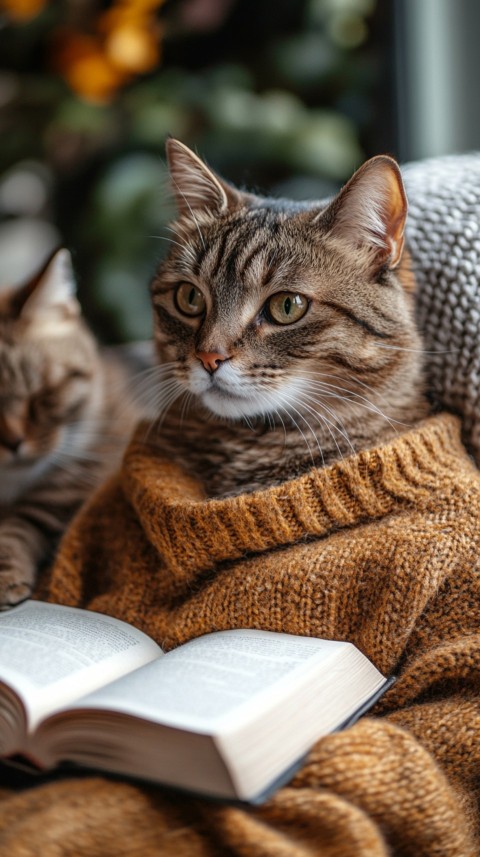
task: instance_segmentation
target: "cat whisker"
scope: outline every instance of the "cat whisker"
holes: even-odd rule
[[[171,381],[168,382],[160,388],[150,391],[148,399],[148,405],[150,410],[154,410],[156,414],[162,409],[162,404],[177,387],[179,382]]]
[[[60,464],[58,465],[62,472],[75,479],[76,484],[82,486],[90,491],[95,489],[98,485],[98,476],[95,472],[83,469],[81,470],[73,468]]]
[[[81,459],[74,453],[71,455],[54,452],[51,458],[51,467],[58,469],[67,474],[75,478],[76,485],[81,482],[90,488],[96,487],[99,483],[98,474],[98,460],[87,460]],[[94,464],[92,468],[88,467],[88,464]]]
[[[188,392],[177,380],[173,379],[166,385],[166,389],[160,391],[161,395],[157,399],[155,403],[155,409],[159,411],[157,415],[151,422],[146,432],[144,440],[147,441],[154,429],[158,431],[161,427],[169,410],[174,403],[182,394],[186,395]]]
[[[147,236],[151,239],[167,241],[170,243],[174,244],[182,249],[182,250],[185,249],[185,245],[184,245],[172,238],[168,236],[154,235]]]
[[[300,406],[304,408],[319,422],[323,423],[326,427],[334,443],[340,458],[343,458],[343,453],[333,432],[332,427],[342,434],[349,444],[351,445],[349,438],[338,426],[322,414],[310,407],[306,402],[303,397],[298,396],[297,401]]]
[[[337,450],[339,459],[343,460],[344,457],[343,452],[337,441],[327,418],[322,415],[317,413],[316,418],[319,423],[324,423],[334,443]]]
[[[82,449],[83,445],[92,446],[101,444],[114,445],[118,444],[126,439],[124,434],[121,430],[117,431],[107,431],[101,426],[86,426],[81,421],[77,423],[65,423],[65,429],[63,443],[68,443],[74,448]]]
[[[325,373],[315,370],[307,370],[302,373],[306,376],[310,375],[316,378],[331,378],[336,381],[340,380],[340,381],[357,383],[377,395],[379,395],[376,389],[362,382],[354,376],[348,377],[344,377],[329,373]],[[320,382],[326,386],[333,387],[347,393],[364,399],[360,394],[350,388],[332,384],[323,380]],[[365,401],[368,401],[365,397]]]
[[[98,453],[91,451],[79,449],[78,447],[72,446],[63,446],[55,452],[56,456],[60,458],[81,460],[83,462],[101,463],[110,458],[112,460],[119,456],[117,452],[106,450]]]
[[[280,410],[274,410],[273,412],[278,418],[282,425],[284,433],[284,449],[285,449],[287,441],[287,436],[286,427],[283,419],[281,415]]]
[[[190,260],[192,262],[194,262],[196,257],[193,249],[186,244],[182,244],[179,242],[167,236],[152,235],[148,237],[156,239],[166,241],[179,247]]]
[[[163,229],[164,228],[171,232],[178,238],[183,241],[184,235],[184,226],[174,221],[174,223],[169,225],[164,225]],[[190,246],[189,244],[185,246]]]
[[[129,379],[127,387],[136,389],[140,385],[150,384],[157,379],[162,379],[166,376],[172,375],[176,364],[172,362],[168,364],[163,364],[159,366],[152,366],[142,370],[132,375]]]
[[[70,437],[74,436],[80,440],[88,442],[94,442],[101,437],[105,438],[110,435],[102,430],[101,433],[98,428],[93,426],[91,427],[85,426],[80,422],[78,423],[69,423],[65,424],[66,435]],[[114,437],[113,433],[109,436]]]
[[[242,418],[245,423],[250,430],[253,431],[255,430],[253,424],[249,418],[250,417],[244,416]]]
[[[309,443],[302,430],[296,421],[291,415],[288,408],[292,408],[293,410],[298,416],[303,421],[314,438],[323,461],[324,461],[323,452],[320,446],[317,435],[303,414],[293,405],[290,397],[285,396],[288,407],[283,409],[290,417],[295,426],[299,431],[305,442],[314,466],[315,466],[315,459]]]
[[[69,431],[69,426],[64,434],[59,447],[71,450],[72,455],[83,453],[92,447],[108,447],[111,445],[115,447],[119,439],[119,434],[111,434],[103,433],[99,434],[84,432],[79,428],[74,431]],[[100,458],[104,454],[99,452]],[[129,439],[126,436],[125,440]]]
[[[75,433],[66,432],[63,436],[59,444],[58,448],[72,450],[74,454],[77,449],[79,453],[89,453],[90,451],[102,459],[104,452],[101,448],[97,452],[95,447],[101,447],[102,444],[110,444],[118,435],[99,432],[95,434],[82,433],[80,429]],[[81,443],[86,443],[85,448]]]
[[[174,234],[179,240],[178,245],[184,250],[186,254],[191,260],[195,261],[195,249],[190,244],[186,243],[183,239],[183,235],[179,231],[175,229],[171,226],[164,227]]]
[[[315,459],[313,454],[309,443],[302,429],[297,421],[286,407],[282,407],[282,409],[287,415],[294,427],[300,434],[304,441],[309,453],[313,466],[315,466]],[[300,413],[299,415],[302,420],[308,427],[311,432],[315,435],[308,423]],[[318,447],[323,461],[323,454],[317,440]]]
[[[312,402],[316,405],[320,406],[324,410],[332,416],[334,423],[331,424],[338,430],[339,430],[338,426],[341,426],[344,432],[346,432],[342,421],[336,412],[332,408],[328,407],[325,403],[320,401],[314,396],[302,390],[301,397],[299,395],[299,401],[302,401],[302,399]],[[347,433],[344,433],[345,439],[348,439]]]
[[[183,388],[179,386],[179,388],[175,390],[172,390],[170,394],[162,404],[161,407],[161,412],[157,421],[157,425],[160,426],[163,422],[165,418],[168,411],[177,399],[181,397],[185,397],[189,392]]]
[[[114,425],[113,420],[105,428],[105,423],[94,418],[90,420],[86,419],[81,419],[73,420],[65,424],[69,430],[82,430],[85,436],[98,437],[112,437],[117,436],[117,433],[110,428]]]
[[[128,411],[130,404],[131,403],[140,407],[146,411],[149,411],[158,391],[164,389],[165,385],[172,380],[176,382],[172,375],[172,368],[175,364],[172,363],[167,366],[153,367],[143,371],[131,379],[126,402],[123,410]]]
[[[180,416],[180,426],[182,426],[184,419],[185,419],[192,402],[194,395],[190,390],[186,392],[185,400],[183,403]]]
[[[190,253],[192,253],[195,257],[195,247],[191,244],[185,243],[184,239],[185,237],[185,232],[181,223],[175,223],[169,226],[165,226],[165,229],[167,229],[171,232],[182,242],[182,246]],[[196,224],[198,229],[198,222],[197,224]]]
[[[331,430],[330,426],[332,427],[342,436],[349,446],[354,455],[356,451],[350,439],[343,423],[335,412],[323,403],[318,401],[315,397],[303,393],[302,398],[298,397],[298,401],[306,407],[310,413],[318,415],[327,426],[340,454],[342,453],[336,439]],[[327,411],[333,418],[333,422],[323,415],[319,414],[304,402],[304,398]]]
[[[189,210],[198,232],[204,251],[206,251],[206,247],[204,239],[200,229],[198,221],[191,206],[185,193],[181,189],[176,181],[175,181],[172,176],[172,180],[175,185],[177,190],[183,198]]]
[[[134,391],[140,389],[142,390],[147,389],[147,390],[162,385],[166,381],[176,378],[171,370],[170,372],[165,372],[161,374],[152,374],[145,378],[140,379],[135,385]]]
[[[138,379],[138,377],[151,373],[160,373],[166,370],[170,370],[172,368],[176,366],[176,361],[168,361],[170,362],[155,364],[147,367],[137,372],[133,375],[132,380]]]
[[[422,348],[418,349],[384,344],[375,341],[374,343],[377,347],[385,349],[423,354],[452,354],[459,353],[459,349],[441,349],[427,350]]]
[[[274,424],[272,417],[269,411],[265,411],[265,416],[268,422],[270,430],[274,430],[275,427]]]
[[[345,403],[353,404],[359,407],[376,414],[387,422],[395,433],[398,433],[397,425],[405,428],[409,428],[410,424],[402,422],[391,417],[386,414],[379,408],[372,403],[367,404],[355,398],[353,393],[351,396],[346,396],[326,390],[319,386],[319,394],[328,398],[333,398]]]
[[[325,373],[318,370],[306,370],[303,374],[312,375],[317,377],[328,378],[343,381],[347,383],[352,383],[357,384],[366,390],[373,393],[381,399],[386,400],[387,397],[370,385],[362,381],[353,375],[351,376],[335,375],[331,373]]]
[[[173,364],[164,365],[157,367],[150,367],[136,374],[130,378],[127,387],[132,389],[134,393],[138,388],[147,387],[157,381],[162,381],[166,377],[173,376],[173,370],[176,364],[172,363]]]
[[[309,383],[321,393],[326,396],[339,399],[345,402],[353,402],[360,407],[378,414],[387,421],[392,428],[396,430],[394,424],[409,428],[410,424],[398,420],[392,417],[387,416],[382,410],[367,398],[351,390],[323,381],[310,380]],[[337,394],[329,390],[338,390],[347,394],[346,396]]]
[[[145,402],[149,409],[156,412],[162,409],[162,402],[169,397],[171,393],[177,389],[182,390],[184,389],[176,379],[169,379],[155,389],[148,391],[148,399],[145,395]]]

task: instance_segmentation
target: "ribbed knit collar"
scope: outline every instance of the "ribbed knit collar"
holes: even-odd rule
[[[163,458],[159,447],[145,440],[145,426],[140,426],[126,452],[122,472],[123,491],[134,509],[147,537],[179,583],[245,555],[295,543],[306,538],[319,538],[335,530],[387,515],[402,506],[426,506],[449,475],[458,471],[458,467],[473,468],[460,441],[460,422],[452,415],[442,414],[424,421],[417,427],[380,446],[360,453],[321,469],[314,469],[299,478],[269,489],[225,499],[205,499],[201,485],[175,464]]]

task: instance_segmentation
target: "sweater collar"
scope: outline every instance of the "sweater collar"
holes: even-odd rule
[[[178,583],[186,582],[194,576],[214,569],[219,564],[277,547],[286,546],[307,538],[320,538],[338,529],[351,527],[361,522],[385,516],[401,507],[426,506],[445,480],[461,466],[472,468],[460,440],[460,424],[456,417],[442,414],[428,419],[382,446],[367,450],[321,469],[313,469],[301,477],[269,489],[225,499],[205,499],[201,485],[173,462],[162,458],[160,449],[146,440],[145,423],[139,426],[126,452],[122,469],[122,482],[124,493],[131,504],[148,539]]]

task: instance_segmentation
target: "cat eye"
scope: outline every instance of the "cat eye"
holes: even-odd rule
[[[201,291],[191,283],[183,282],[176,289],[174,298],[177,309],[183,314],[192,317],[201,315],[205,310],[206,304],[205,299]]]
[[[291,324],[297,321],[303,317],[308,309],[309,303],[308,299],[302,295],[288,292],[281,292],[274,295],[267,301],[266,308],[268,315],[272,321],[278,324],[285,325]]]
[[[91,373],[80,369],[71,370],[67,374],[66,381],[73,380],[91,380]]]

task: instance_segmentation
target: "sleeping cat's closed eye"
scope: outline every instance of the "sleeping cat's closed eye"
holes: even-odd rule
[[[79,380],[83,380],[87,382],[92,379],[92,372],[84,369],[77,368],[75,369],[68,370],[66,378],[67,381]]]

